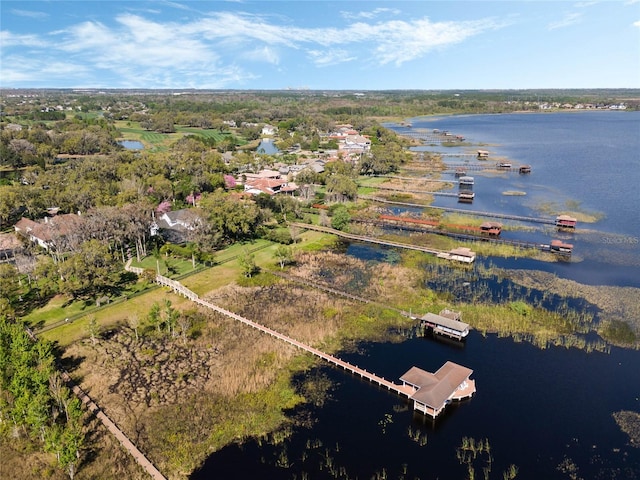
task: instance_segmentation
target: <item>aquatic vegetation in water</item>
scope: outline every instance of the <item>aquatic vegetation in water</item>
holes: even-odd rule
[[[571,280],[560,278],[550,273],[540,271],[520,270],[509,270],[502,273],[513,282],[530,289],[543,290],[548,295],[560,295],[586,300],[599,309],[598,316],[600,321],[598,325],[598,333],[608,341],[617,345],[628,346],[639,348],[640,326],[640,289],[632,287],[599,286],[585,285]]]
[[[472,437],[463,437],[460,445],[456,451],[456,456],[461,465],[466,465],[467,469],[467,479],[472,480],[476,479],[476,464],[482,464],[483,479],[487,480],[490,479],[494,459],[492,455],[491,446],[488,439],[481,439],[477,440]],[[516,465],[511,464],[502,475],[503,480],[512,480],[516,478],[518,473],[518,469]]]
[[[408,434],[409,438],[420,446],[426,446],[428,438],[427,434],[423,432],[419,429],[413,429],[410,425],[408,428]]]
[[[460,270],[446,265],[428,264],[424,266],[426,286],[438,292],[441,302],[447,302],[444,306],[455,305],[457,310],[462,310],[464,321],[482,333],[493,332],[502,337],[511,337],[516,341],[525,341],[542,348],[553,346],[562,346],[566,348],[579,348],[586,351],[599,351],[606,352],[610,349],[607,343],[593,334],[599,325],[596,321],[596,308],[583,297],[578,295],[571,295],[566,291],[553,291],[540,285],[535,288],[514,282],[510,276],[510,272],[478,264],[468,269]]]
[[[620,429],[629,436],[630,445],[640,449],[640,413],[631,411],[620,411],[613,413],[613,416]]]
[[[563,214],[572,216],[578,220],[578,222],[587,223],[594,223],[601,220],[606,216],[601,212],[590,212],[583,210],[580,206],[580,202],[573,200],[566,201],[564,207],[554,202],[544,202],[534,206],[534,209],[544,214],[553,215],[559,215]]]

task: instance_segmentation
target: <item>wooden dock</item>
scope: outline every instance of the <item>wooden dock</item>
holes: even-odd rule
[[[434,179],[425,177],[427,176],[415,177],[410,177],[391,175],[371,175],[371,177],[378,178],[385,178],[397,180],[408,181],[414,182],[418,181],[434,183],[439,183],[450,184],[454,185],[460,182],[456,180]],[[373,188],[379,188],[377,185]],[[366,184],[361,186],[367,186]]]
[[[500,238],[496,236],[482,235],[477,235],[465,233],[452,232],[438,229],[436,225],[430,225],[427,220],[423,226],[412,222],[404,223],[400,224],[379,219],[353,218],[352,221],[361,223],[365,223],[385,228],[393,228],[406,231],[420,233],[440,235],[464,241],[473,241],[486,242],[494,244],[500,244],[509,245],[520,248],[528,248],[546,251],[550,251],[550,244],[544,244],[522,240],[516,240]]]
[[[289,225],[335,235],[352,240],[383,245],[388,246],[424,252],[436,255],[448,255],[447,251],[422,246],[395,242],[387,241],[365,236],[346,233],[336,229],[309,224],[291,222]]]
[[[556,221],[554,218],[536,217],[514,215],[491,212],[479,211],[455,208],[424,205],[406,202],[401,202],[388,200],[373,196],[365,195],[361,195],[358,197],[380,203],[404,206],[415,208],[431,209],[435,209],[449,212],[503,219],[507,219],[526,222],[552,225],[556,225]]]
[[[409,385],[395,383],[359,367],[292,338],[268,327],[248,319],[200,298],[197,294],[186,287],[179,282],[157,274],[155,281],[159,284],[168,287],[176,293],[189,299],[202,307],[210,309],[269,335],[326,361],[366,380],[385,388],[409,399],[416,393],[416,389]],[[464,398],[470,398],[475,392],[475,382],[471,381],[471,387],[464,390],[457,389],[453,399],[460,400]],[[440,412],[424,412],[435,417]],[[134,271],[129,262],[125,267],[130,271]],[[418,403],[414,402],[414,408]]]
[[[452,197],[458,197],[457,193],[446,192],[436,191],[427,191],[411,189],[406,189],[394,187],[386,187],[378,185],[374,187],[379,190],[391,191],[405,193],[421,194],[437,196]],[[454,181],[447,182],[455,184],[460,182]]]
[[[122,446],[147,473],[153,480],[168,480],[164,476],[155,466],[136,446],[126,435],[89,396],[89,395],[78,386],[64,369],[56,365],[65,384],[89,411],[100,421]],[[38,340],[35,334],[31,329],[26,327],[26,332],[34,342]],[[137,270],[139,274],[142,270],[135,267],[130,267],[130,261],[125,265],[125,269],[133,272]]]
[[[248,319],[200,298],[196,293],[184,286],[179,282],[157,274],[156,283],[168,287],[176,293],[185,297],[197,304],[231,318],[289,344],[314,355],[353,374],[385,388],[407,397],[411,396],[412,390],[405,386],[394,383],[356,366],[301,342],[261,324]]]

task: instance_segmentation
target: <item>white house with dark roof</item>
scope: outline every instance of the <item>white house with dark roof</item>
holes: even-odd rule
[[[262,135],[269,135],[271,136],[276,134],[278,130],[277,127],[267,124],[263,126],[261,131]]]
[[[192,209],[182,209],[163,213],[151,226],[151,235],[154,236],[159,234],[168,241],[175,243],[184,243],[187,239],[189,232],[194,230],[200,221],[198,214]]]

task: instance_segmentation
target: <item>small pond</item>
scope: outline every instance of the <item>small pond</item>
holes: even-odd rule
[[[261,154],[274,155],[280,153],[280,150],[276,146],[274,142],[271,138],[263,138],[257,148],[256,152]]]
[[[144,146],[142,142],[135,140],[123,140],[117,142],[126,149],[131,150],[140,150],[144,149]]]

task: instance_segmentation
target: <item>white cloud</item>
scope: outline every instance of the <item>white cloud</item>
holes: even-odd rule
[[[3,60],[2,75],[3,84],[10,85],[15,85],[45,78],[50,81],[57,80],[67,80],[71,78],[77,79],[90,78],[91,69],[84,65],[70,62],[40,59],[31,56],[11,55]]]
[[[633,23],[634,28],[635,27],[636,27],[640,28],[640,20]]]
[[[345,33],[361,40],[369,40],[376,45],[375,50],[378,63],[383,64],[394,63],[398,65],[423,56],[434,49],[456,44],[485,31],[501,27],[491,19],[477,21],[457,22],[432,22],[427,18],[409,21],[392,21],[372,25],[361,23],[352,25]]]
[[[36,19],[43,19],[49,17],[47,13],[39,11],[35,11],[16,9],[11,9],[10,12],[15,15],[25,17]]]
[[[101,80],[113,72],[117,86],[160,87],[186,86],[220,88],[229,85],[241,87],[238,82],[259,78],[237,62],[263,62],[280,66],[282,56],[291,51],[305,52],[309,61],[317,67],[360,61],[360,66],[397,65],[422,57],[432,50],[463,42],[471,37],[502,26],[491,19],[472,21],[431,22],[428,18],[407,20],[357,21],[341,26],[306,28],[291,25],[290,20],[270,15],[253,15],[245,13],[214,12],[191,21],[156,21],[140,14],[122,13],[115,16],[115,23],[109,24],[96,21],[85,21],[48,34],[54,41],[43,41],[41,37],[1,32],[2,48],[10,46],[40,48],[39,59],[55,58],[62,51],[66,63],[61,63],[56,71],[65,71],[62,65],[83,65]],[[26,78],[30,71],[35,79],[42,76],[30,69],[12,71],[13,79]],[[397,13],[395,9],[374,9],[376,15]],[[181,4],[170,3],[172,7],[180,8]]]
[[[280,26],[268,23],[265,17],[243,14],[223,12],[213,14],[209,17],[190,24],[184,25],[182,29],[183,33],[192,35],[197,34],[209,40],[225,39],[232,43],[242,44],[249,40],[258,41],[271,45],[286,45],[294,48],[296,35],[305,31],[295,27],[291,27],[286,25]]]
[[[307,53],[310,58],[316,66],[321,67],[331,66],[356,60],[356,56],[350,54],[348,51],[340,49],[328,49],[324,50],[308,50]]]
[[[242,58],[253,61],[262,62],[268,63],[274,65],[278,65],[280,62],[280,57],[275,49],[271,47],[267,46],[262,47],[245,52],[242,56]]]
[[[2,46],[2,48],[15,47],[17,46],[22,47],[43,47],[47,46],[47,42],[35,35],[22,35],[14,34],[8,31],[0,31],[0,43]]]
[[[567,13],[564,17],[548,24],[547,28],[550,30],[567,27],[581,22],[583,15],[580,13]]]
[[[379,7],[369,11],[354,12],[348,11],[341,11],[340,16],[348,20],[361,19],[372,19],[377,17],[381,15],[398,15],[402,12],[397,9]]]
[[[169,66],[181,62],[210,62],[218,58],[213,50],[234,49],[246,58],[257,59],[251,52],[257,52],[273,64],[278,62],[275,50],[266,48],[275,46],[299,49],[308,44],[335,50],[331,55],[334,63],[352,60],[355,55],[348,53],[348,48],[359,48],[366,42],[374,43],[378,61],[382,64],[391,63],[400,64],[424,55],[432,49],[458,43],[470,37],[499,27],[492,19],[463,22],[432,22],[427,18],[408,21],[391,20],[376,23],[356,22],[341,28],[303,28],[282,24],[269,23],[268,17],[225,12],[221,12],[186,24],[154,22],[134,14],[121,14],[116,19],[121,28],[115,30],[97,22],[83,22],[66,31],[67,38],[60,47],[68,51],[91,53],[97,50],[105,60]],[[319,48],[309,48],[313,52]]]
[[[201,41],[182,35],[178,24],[162,24],[148,21],[136,15],[126,14],[115,18],[122,28],[113,29],[96,22],[87,22],[74,26],[66,31],[66,39],[60,43],[60,48],[84,57],[102,68],[107,68],[111,65],[116,68],[121,65],[139,65],[147,67],[166,68],[172,67],[178,69],[191,64],[207,65],[217,60],[217,55]]]
[[[164,1],[157,2],[159,3],[173,8],[189,11],[193,9],[187,5],[185,5],[181,3],[169,1],[164,0]]]

